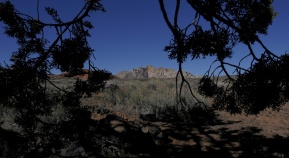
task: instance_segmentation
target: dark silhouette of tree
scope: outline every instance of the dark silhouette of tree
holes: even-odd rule
[[[44,23],[39,17],[39,7],[37,5],[38,17],[34,17],[25,14],[18,11],[10,1],[0,2],[0,20],[4,25],[5,34],[12,38],[16,38],[19,49],[12,54],[11,59],[11,64],[6,64],[0,65],[0,102],[1,106],[15,110],[17,114],[15,121],[23,130],[21,133],[26,140],[26,147],[18,148],[23,150],[13,154],[32,156],[34,152],[38,150],[35,140],[36,136],[44,139],[42,147],[46,151],[51,151],[52,148],[57,149],[61,148],[65,142],[77,140],[81,140],[87,135],[90,112],[81,106],[80,98],[89,97],[92,93],[99,92],[105,85],[105,81],[111,78],[111,73],[105,70],[101,70],[93,66],[89,59],[93,56],[93,52],[86,39],[90,36],[89,32],[93,27],[90,21],[87,20],[90,14],[97,11],[105,11],[99,0],[83,1],[83,7],[75,16],[72,21],[62,21],[59,16],[57,10],[48,7],[44,8],[53,21],[52,23]],[[67,72],[71,74],[79,74],[88,73],[88,80],[76,80],[73,86],[70,90],[60,88],[51,82],[49,75],[53,69],[59,69]],[[61,104],[66,110],[67,119],[57,122],[42,118],[50,115],[55,107]],[[45,32],[49,28],[54,28],[55,34],[55,38],[51,40],[47,39]],[[54,85],[57,90],[52,92],[47,89],[47,83]],[[89,63],[89,71],[84,73],[83,69],[85,61]]]
[[[180,28],[178,20],[181,0],[177,0],[173,20],[169,19],[163,0],[159,0],[160,7],[165,21],[167,25],[173,34],[173,38],[170,43],[164,50],[169,52],[169,58],[176,60],[179,64],[179,75],[181,75],[182,83],[188,83],[183,76],[182,71],[182,64],[188,58],[195,59],[204,58],[215,55],[216,59],[213,64],[218,64],[217,68],[210,67],[201,80],[199,86],[199,92],[205,96],[213,98],[214,102],[213,104],[215,108],[228,111],[235,114],[244,112],[248,114],[257,114],[261,111],[267,108],[271,108],[278,110],[282,105],[288,101],[289,85],[288,66],[289,58],[286,53],[280,56],[278,56],[269,50],[263,43],[258,35],[266,35],[268,27],[272,22],[276,14],[272,6],[272,0],[218,0],[214,1],[196,0],[186,0],[187,3],[195,12],[194,20],[184,28]],[[238,63],[232,63],[225,61],[234,55],[234,47],[240,43],[248,47],[248,54],[244,54]],[[228,77],[225,81],[225,86],[217,86],[222,72]],[[263,50],[259,58],[256,54],[260,53],[253,50],[253,45],[260,45]],[[244,59],[251,60],[251,64],[248,68],[241,65]],[[228,72],[228,66],[234,69],[234,76]],[[200,20],[205,21],[207,26],[200,24]],[[181,87],[178,94],[181,95]]]
[[[105,11],[99,0],[87,0],[83,2],[83,7],[71,21],[63,21],[55,8],[44,8],[54,23],[47,23],[40,20],[39,9],[37,5],[38,17],[34,17],[19,12],[10,1],[0,2],[0,20],[4,25],[5,34],[12,38],[15,38],[19,47],[17,51],[13,52],[9,64],[0,64],[0,106],[11,109],[16,113],[15,121],[22,129],[21,134],[13,132],[0,128],[0,141],[13,141],[1,144],[1,148],[7,144],[15,148],[12,153],[6,153],[5,157],[42,157],[59,154],[54,151],[61,149],[70,142],[79,141],[88,150],[94,150],[92,145],[94,131],[90,128],[94,123],[90,118],[91,113],[80,104],[83,97],[88,97],[104,88],[106,82],[111,76],[110,72],[96,68],[90,60],[94,51],[86,40],[90,36],[89,32],[93,27],[88,19],[89,15],[97,11]],[[224,109],[233,113],[239,113],[243,111],[249,114],[255,114],[269,107],[276,109],[289,100],[289,77],[287,73],[289,68],[288,55],[277,56],[273,53],[263,44],[258,35],[267,33],[267,29],[276,14],[271,6],[273,0],[224,0],[220,1],[188,0],[186,1],[196,12],[194,21],[185,28],[179,28],[178,20],[180,5],[180,0],[176,0],[176,7],[173,22],[169,20],[163,1],[159,0],[162,13],[167,24],[173,34],[173,38],[169,46],[164,49],[169,52],[169,58],[177,60],[179,64],[179,71],[182,81],[178,94],[181,101],[182,84],[189,84],[182,73],[182,63],[189,57],[193,59],[204,58],[208,56],[215,56],[219,66],[213,70],[209,70],[201,80],[199,88],[200,93],[214,98],[214,106],[219,109]],[[50,74],[53,69],[58,69],[74,75],[88,73],[88,80],[77,79],[70,90],[58,87],[51,81]],[[229,63],[225,60],[234,54],[233,49],[237,43],[243,43],[248,47],[249,53],[236,64]],[[43,119],[51,115],[56,106],[61,106],[66,110],[65,119],[58,121],[51,119]],[[219,75],[213,76],[219,70],[227,75],[226,86],[218,86]],[[265,51],[258,58],[252,48],[253,44],[259,44]],[[45,33],[47,28],[53,28],[56,36],[51,40],[47,38]],[[240,64],[245,58],[252,58],[250,68],[242,68]],[[227,72],[226,66],[234,67],[238,77],[233,77]],[[199,24],[200,19],[206,20],[211,29],[206,29]],[[89,63],[89,71],[83,71],[85,61]],[[52,91],[48,90],[47,84],[54,85],[56,90]]]

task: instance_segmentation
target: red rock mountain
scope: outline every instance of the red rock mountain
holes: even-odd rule
[[[169,68],[154,68],[153,66],[149,65],[148,66],[144,68],[142,67],[136,68],[129,71],[122,71],[115,75],[118,77],[124,79],[139,79],[156,78],[175,78],[177,74],[177,71],[174,70]],[[187,78],[195,78],[195,76],[186,71],[183,71],[184,76]]]
[[[81,72],[78,74],[72,74],[65,72],[62,73],[57,75],[49,75],[50,77],[54,79],[61,78],[72,78],[84,80],[87,80],[89,76],[89,70],[85,69],[83,69],[82,72]],[[113,75],[112,74],[112,78],[118,78],[117,76]]]

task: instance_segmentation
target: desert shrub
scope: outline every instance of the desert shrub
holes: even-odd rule
[[[17,111],[16,110],[12,108],[8,108],[4,106],[1,103],[0,105],[0,123],[2,123],[1,126],[2,128],[10,130],[19,132],[20,130],[21,132],[21,128],[17,125],[15,124],[14,120],[17,114]]]
[[[201,108],[197,100],[191,95],[189,90],[187,86],[183,86],[181,101],[181,105],[177,103],[176,92],[176,88],[175,79],[153,79],[139,80],[125,80],[113,81],[106,87],[105,92],[104,99],[116,106],[125,110],[135,112],[146,115],[147,114],[151,114],[155,115],[155,117],[160,119],[169,118],[188,123],[192,123],[196,124],[198,122],[197,117],[205,117],[212,121],[214,116],[212,111],[202,106]],[[191,83],[193,92],[198,99],[205,104],[208,104],[208,101],[202,96],[197,93],[197,87],[198,79],[190,79],[189,82]],[[180,86],[179,82],[177,86]]]
[[[88,106],[86,107],[88,111],[90,111],[92,113],[103,114],[107,114],[111,113],[111,111],[105,107],[103,106],[97,105],[93,105],[95,106]]]
[[[214,123],[218,121],[218,116],[213,109],[213,108],[200,104],[200,105],[195,106],[188,111],[188,123],[193,124],[198,126],[201,125],[206,125]]]
[[[130,94],[126,91],[121,90],[119,86],[114,84],[112,84],[108,86],[105,91],[105,100],[108,102],[114,104],[112,105],[120,106],[124,106],[126,103],[128,99]]]
[[[169,92],[172,91],[163,83],[156,79],[151,79],[153,80],[128,80],[125,82],[119,83],[116,85],[114,84],[109,86],[106,90],[106,96],[105,96],[107,100],[115,105],[120,107],[124,107],[129,110],[131,110],[142,113],[150,113],[155,110],[152,109],[156,106],[158,107],[165,106],[171,106],[174,104],[175,98],[174,94]]]
[[[206,125],[213,124],[219,121],[218,115],[217,115],[212,107],[202,104],[196,104],[187,110],[180,110],[176,108],[178,107],[170,107],[158,108],[156,107],[158,113],[156,115],[159,120],[161,120],[176,124],[182,124],[198,126],[202,126]]]

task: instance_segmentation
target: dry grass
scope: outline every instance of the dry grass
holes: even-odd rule
[[[93,127],[96,132],[91,140],[97,147],[96,152],[105,157],[203,157],[289,157],[289,121],[288,117],[289,111],[289,102],[279,111],[266,110],[256,116],[234,115],[221,111],[215,111],[215,113],[200,106],[195,105],[196,102],[189,93],[188,87],[184,87],[182,98],[187,110],[178,110],[176,102],[175,79],[120,80],[114,79],[108,82],[106,89],[90,98],[84,98],[82,104],[92,112],[91,118],[95,124]],[[12,125],[11,118],[14,112],[3,108],[1,112],[2,115],[1,120],[5,123],[1,125],[9,128],[8,124]],[[55,121],[64,119],[63,110],[61,107],[55,107],[52,118]],[[199,79],[190,79],[193,91],[200,100],[206,103],[209,103],[206,99],[196,93],[196,85]],[[58,79],[54,81],[57,85],[66,87],[73,82],[62,79]],[[205,121],[215,119],[213,122]]]
[[[162,108],[176,106],[176,87],[174,79],[156,79],[134,80],[123,80],[115,79],[108,82],[107,87],[103,92],[97,95],[90,99],[91,104],[99,103],[101,98],[103,104],[112,104],[116,107],[123,108],[129,111],[133,111],[139,113],[151,113],[155,107]],[[182,92],[182,99],[184,103],[185,101],[186,106],[191,107],[196,104],[197,101],[190,95],[189,91],[187,86],[185,85]],[[193,86],[199,81],[196,79],[191,79],[191,83],[193,87],[193,91],[197,98],[203,102],[207,103],[206,99],[200,95],[196,91],[196,87]],[[180,86],[180,83],[177,84]]]
[[[168,137],[172,142],[160,145],[164,157],[187,157],[188,154],[195,157],[289,157],[289,120],[287,119],[289,112],[289,104],[287,104],[279,111],[273,111],[269,109],[256,116],[236,115],[232,115],[223,111],[215,111],[220,121],[209,125],[202,126],[174,124],[170,119],[164,120],[147,120],[137,116],[144,114],[152,114],[157,115],[157,110],[164,109],[169,110],[166,108],[175,106],[175,79],[151,79],[147,80],[113,80],[109,82],[108,87],[104,92],[95,96],[85,103],[90,106],[97,105],[101,105],[108,108],[112,111],[120,112],[123,114],[118,116],[126,119],[131,122],[141,124],[149,122],[159,127]],[[188,106],[192,106],[196,102],[191,97],[185,87],[184,96]],[[192,79],[190,81],[195,93],[198,79]],[[209,103],[201,96],[197,95],[202,101]],[[132,119],[127,119],[131,115]]]
[[[177,115],[178,119],[182,122],[186,122],[189,123],[191,118],[190,113],[198,111],[195,110],[201,110],[202,106],[197,103],[199,103],[190,93],[188,86],[184,84],[181,97],[182,104],[177,103],[176,92],[176,88],[175,79],[156,79],[134,80],[125,80],[115,79],[108,82],[107,88],[103,92],[96,95],[89,99],[86,99],[83,103],[87,106],[105,106],[125,113],[143,115],[153,115],[157,118],[160,119],[165,117]],[[197,93],[196,86],[198,79],[189,79],[194,94],[198,99],[200,101],[208,105],[208,101],[202,96]],[[180,87],[180,83],[178,83],[178,87]]]

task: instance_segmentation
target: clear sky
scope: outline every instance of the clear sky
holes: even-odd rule
[[[91,31],[92,36],[89,40],[90,46],[96,51],[94,52],[96,59],[93,61],[96,67],[110,71],[115,74],[123,70],[130,70],[139,67],[144,67],[151,65],[158,67],[172,68],[176,70],[178,66],[176,61],[168,59],[168,53],[163,51],[164,47],[169,43],[172,34],[165,23],[157,0],[101,0],[107,12],[103,13],[99,12],[90,19],[93,23],[94,27]],[[288,18],[289,14],[289,1],[285,0],[275,0],[274,4],[275,10],[278,14],[273,23],[269,28],[268,35],[261,38],[270,50],[277,54],[282,54],[289,50],[289,22]],[[63,17],[68,20],[72,19],[75,14],[82,6],[82,0],[40,0],[40,9],[44,11],[44,6],[52,6],[59,10],[60,17]],[[3,34],[3,26],[0,22],[0,64],[4,61],[8,61],[11,53],[16,50],[17,46],[14,41]],[[213,59],[199,60],[189,61],[184,64],[183,69],[190,72],[195,75],[203,75],[209,67]],[[36,0],[11,0],[18,10],[36,17]],[[185,0],[182,0],[180,22],[184,26],[192,21],[194,17],[194,11],[186,4]],[[246,50],[242,46],[238,46],[235,51],[236,52],[232,62],[237,61]],[[172,15],[175,3],[173,0],[164,0],[170,14]],[[49,21],[45,15],[41,14],[39,18],[43,21]],[[0,0],[2,2],[5,0]]]

